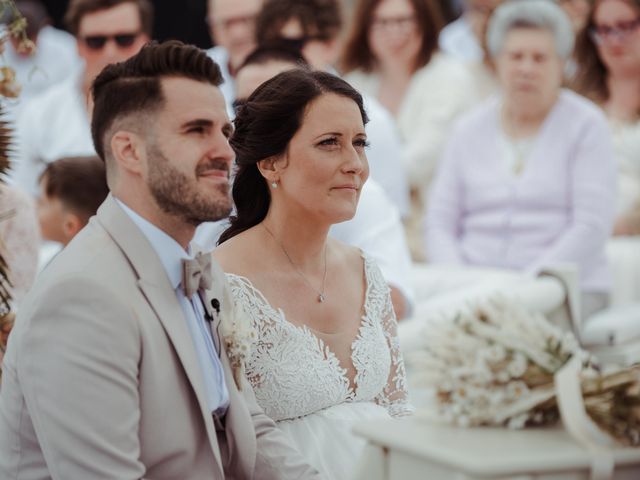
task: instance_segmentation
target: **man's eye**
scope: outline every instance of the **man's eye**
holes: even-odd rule
[[[188,133],[196,133],[201,134],[205,132],[205,131],[204,127],[192,127],[188,129]]]

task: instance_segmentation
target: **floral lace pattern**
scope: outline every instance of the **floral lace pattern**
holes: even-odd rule
[[[287,321],[283,311],[274,309],[247,278],[232,274],[227,274],[235,304],[242,307],[252,322],[257,334],[245,367],[247,376],[253,387],[259,404],[273,420],[297,418],[345,402],[361,402],[372,401],[385,407],[392,416],[410,415],[412,408],[408,405],[405,372],[396,332],[397,326],[387,285],[374,261],[364,254],[366,289],[364,312],[358,332],[351,345],[351,357],[356,373],[353,384],[331,349],[306,326],[300,327]]]

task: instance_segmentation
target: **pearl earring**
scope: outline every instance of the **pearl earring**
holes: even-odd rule
[[[273,189],[277,189],[278,187],[278,185],[276,181],[272,181],[274,182],[271,182],[271,186]]]

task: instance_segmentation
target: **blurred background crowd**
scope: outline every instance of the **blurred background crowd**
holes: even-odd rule
[[[610,305],[640,301],[640,3],[636,0],[541,0],[530,8],[518,8],[516,0],[188,0],[179,2],[140,0],[17,0],[16,4],[28,22],[27,33],[38,49],[29,57],[9,41],[4,44],[4,61],[14,69],[23,92],[5,105],[5,117],[15,124],[12,167],[1,195],[0,236],[11,271],[16,307],[55,247],[67,244],[95,212],[107,193],[103,163],[96,158],[90,130],[91,104],[88,100],[91,82],[105,65],[131,57],[149,40],[177,39],[203,47],[218,64],[226,80],[222,87],[230,117],[260,83],[286,69],[304,65],[341,75],[364,95],[370,122],[367,127],[371,176],[362,194],[356,218],[334,228],[331,234],[374,255],[392,291],[392,299],[399,319],[411,315],[413,301],[410,269],[418,263],[507,269],[536,274],[549,265],[570,263],[578,268],[585,317]],[[213,248],[224,225],[202,225],[196,236],[197,242]],[[495,10],[503,3],[514,3],[512,8]]]

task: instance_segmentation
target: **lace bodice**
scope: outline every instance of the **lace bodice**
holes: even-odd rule
[[[374,261],[364,255],[366,286],[364,312],[358,332],[351,345],[352,361],[356,372],[353,388],[345,370],[327,344],[308,327],[295,325],[286,320],[284,311],[274,309],[247,278],[232,274],[227,275],[234,301],[250,318],[257,335],[245,366],[247,376],[253,386],[258,403],[272,419],[281,420],[301,417],[344,402],[374,402],[385,407],[392,416],[411,414],[412,408],[408,405],[404,366],[397,336],[397,326],[390,299],[388,287]]]

